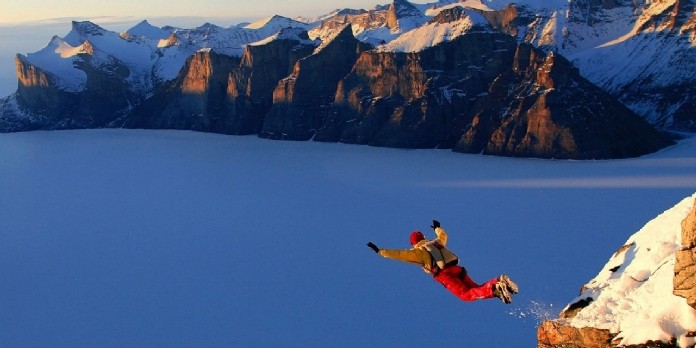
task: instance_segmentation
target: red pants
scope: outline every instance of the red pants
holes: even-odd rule
[[[438,282],[442,284],[446,288],[456,296],[462,300],[467,301],[472,301],[480,299],[486,299],[494,297],[493,292],[493,287],[497,282],[497,278],[492,279],[481,285],[474,282],[467,274],[463,274],[463,269],[459,266],[450,266],[439,272],[434,278]]]

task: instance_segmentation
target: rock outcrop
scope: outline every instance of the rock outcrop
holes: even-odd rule
[[[611,342],[617,334],[612,334],[607,330],[588,327],[582,328],[576,328],[568,325],[561,320],[554,321],[546,321],[542,323],[538,329],[537,339],[539,348],[610,348],[616,346]]]
[[[677,252],[676,257],[674,283],[674,294],[685,298],[690,306],[696,309],[696,203],[688,216],[682,221],[682,235],[681,239],[682,249]]]
[[[645,348],[668,347],[694,347],[696,332],[693,322],[696,317],[696,251],[696,195],[686,199],[649,223],[640,231],[630,238],[630,242],[616,252],[598,276],[583,287],[580,296],[565,308],[558,319],[542,322],[537,331],[538,348],[620,347]],[[590,322],[603,326],[609,326],[615,329],[591,327]],[[681,245],[675,245],[676,235],[681,235]],[[664,269],[666,265],[674,265],[672,269]],[[687,305],[677,296],[686,298]]]

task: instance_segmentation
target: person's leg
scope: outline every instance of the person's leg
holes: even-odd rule
[[[494,297],[493,291],[494,287],[497,282],[497,279],[492,279],[481,285],[475,283],[467,274],[463,279],[459,276],[460,268],[455,266],[442,271],[434,278],[460,299],[467,302]]]
[[[477,288],[481,286],[481,285],[473,281],[467,273],[463,278],[463,283],[470,288]]]

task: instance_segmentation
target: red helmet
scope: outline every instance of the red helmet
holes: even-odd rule
[[[422,232],[418,231],[413,231],[410,236],[410,243],[411,245],[415,245],[422,240],[426,239],[425,238]]]

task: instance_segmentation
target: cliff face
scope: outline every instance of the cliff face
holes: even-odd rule
[[[15,59],[18,81],[17,103],[20,109],[31,110],[31,114],[56,115],[63,115],[70,114],[70,111],[78,98],[75,94],[66,92],[57,87],[55,82],[50,74],[37,67],[30,64],[18,54]],[[39,120],[31,119],[22,121],[19,117],[12,125],[20,130],[28,130],[41,129],[44,127],[49,127],[54,117],[45,117]],[[5,112],[9,112],[6,108]]]
[[[264,44],[246,46],[244,55],[240,59],[218,54],[212,51],[199,51],[187,61],[178,78],[172,85],[165,86],[132,113],[125,124],[127,128],[140,128],[188,129],[229,134],[255,134],[259,132],[265,116],[272,104],[272,92],[278,80],[288,75],[294,63],[311,52],[315,46],[301,44],[299,40],[287,39],[277,39]]]
[[[296,39],[278,39],[262,45],[247,46],[239,67],[234,69],[229,77],[227,91],[227,106],[226,113],[233,125],[231,134],[256,134],[261,132],[266,115],[273,105],[274,91],[279,81],[291,73],[295,64],[298,60],[311,54],[316,46],[301,42],[308,39],[307,33],[303,31],[296,34]]]
[[[123,127],[130,128],[179,129],[188,129],[200,131],[216,131],[224,133],[228,130],[227,121],[224,116],[227,83],[229,74],[233,67],[239,64],[239,59],[217,54],[211,51],[199,51],[188,59],[178,77],[172,84],[163,86],[149,99],[135,109],[129,116]]]
[[[696,342],[696,288],[694,281],[696,269],[696,204],[695,195],[684,200],[649,223],[614,254],[600,274],[581,289],[580,296],[564,309],[559,319],[546,321],[538,327],[538,347],[545,348],[618,347],[648,348],[663,347],[692,347]]]
[[[433,148],[438,145],[443,131],[442,122],[432,115],[433,109],[428,107],[428,99],[424,98],[426,74],[419,62],[419,54],[365,52],[358,59],[351,73],[339,83],[333,108],[325,123],[319,131],[315,139],[321,141],[334,141],[381,146],[416,148]]]
[[[681,249],[677,252],[676,257],[674,283],[674,294],[685,298],[690,306],[696,309],[696,203],[688,216],[682,221]]]
[[[296,62],[291,74],[279,81],[273,92],[272,106],[265,118],[262,130],[259,135],[264,138],[294,140],[309,140],[323,124],[335,96],[338,81],[349,73],[359,54],[371,47],[356,40],[352,33],[352,28],[348,24],[335,37],[327,39],[328,43],[319,48],[317,52]]]
[[[555,158],[600,158],[627,157],[654,151],[670,143],[636,115],[607,94],[585,80],[567,60],[555,54],[547,54],[526,44],[517,44],[512,37],[498,33],[472,33],[417,53],[366,52],[361,55],[350,74],[340,82],[335,100],[334,111],[316,136],[316,140],[412,148],[452,148],[456,151],[497,155]]]
[[[614,158],[638,156],[638,154],[652,152],[669,144],[670,140],[659,135],[650,125],[608,94],[581,77],[577,69],[559,54],[544,53],[523,43],[516,48],[511,70],[504,71],[489,87],[487,93],[474,108],[473,127],[465,133],[455,149],[470,152],[481,152],[498,155],[535,156],[554,158]],[[646,143],[640,139],[649,139]]]

